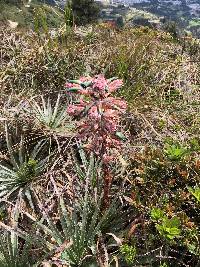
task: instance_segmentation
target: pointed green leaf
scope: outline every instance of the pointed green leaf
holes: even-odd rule
[[[124,141],[126,140],[126,139],[125,135],[121,132],[116,132],[115,135],[120,139]]]

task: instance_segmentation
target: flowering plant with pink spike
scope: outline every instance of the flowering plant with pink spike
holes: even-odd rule
[[[110,95],[120,88],[123,84],[122,80],[116,79],[117,78],[106,79],[103,75],[99,75],[92,78],[90,77],[82,77],[78,80],[69,80],[66,84],[67,92],[71,93],[73,92],[79,95],[79,101],[68,106],[67,112],[71,115],[79,118],[78,135],[85,143],[85,148],[92,151],[97,157],[101,158],[103,162],[104,180],[104,188],[103,207],[107,208],[109,204],[109,197],[113,176],[109,167],[109,163],[114,161],[113,160],[116,156],[114,152],[118,151],[120,149],[122,142],[126,137],[119,131],[120,115],[125,113],[127,106],[126,102],[120,98],[114,97]]]
[[[92,78],[90,77],[82,77],[78,80],[69,80],[65,85],[67,92],[72,92],[79,95],[79,100],[75,103],[69,105],[67,111],[70,115],[75,116],[80,119],[78,126],[79,133],[78,136],[86,143],[85,148],[94,152],[98,156],[102,157],[104,163],[110,162],[114,157],[113,149],[117,150],[121,147],[122,141],[125,137],[119,130],[120,115],[125,113],[127,106],[126,102],[120,98],[113,97],[110,95],[120,88],[123,84],[122,80],[114,78],[106,79],[103,75],[99,75]]]

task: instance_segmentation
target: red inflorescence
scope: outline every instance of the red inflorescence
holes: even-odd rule
[[[121,139],[116,134],[119,130],[120,115],[125,113],[127,106],[126,102],[120,98],[111,97],[111,94],[121,87],[123,84],[122,80],[116,79],[106,79],[103,75],[99,75],[93,78],[89,77],[82,77],[78,80],[67,82],[65,86],[67,88],[67,92],[76,92],[80,97],[78,103],[76,103],[69,105],[67,111],[71,115],[81,118],[78,127],[79,132],[78,136],[86,143],[85,148],[93,151],[97,155],[102,157],[104,163],[107,163],[114,159],[114,154],[110,150],[114,148],[118,150],[121,146]]]

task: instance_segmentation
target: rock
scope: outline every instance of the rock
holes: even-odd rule
[[[18,25],[19,23],[18,22],[14,22],[10,20],[8,20],[9,27],[13,29],[15,29]]]

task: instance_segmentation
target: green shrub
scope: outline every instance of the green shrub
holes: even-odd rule
[[[181,159],[181,161],[172,160],[164,154],[162,149],[147,148],[140,154],[133,155],[132,166],[128,171],[130,183],[130,191],[126,191],[126,195],[130,196],[127,200],[135,207],[136,218],[142,218],[132,223],[133,234],[129,237],[128,241],[136,247],[136,254],[135,259],[141,261],[143,264],[148,263],[156,264],[159,257],[159,253],[164,257],[175,257],[176,259],[169,259],[165,262],[170,265],[176,266],[177,262],[181,261],[186,262],[198,262],[199,252],[197,248],[198,238],[199,219],[197,215],[199,211],[198,195],[199,173],[199,167],[194,154]],[[185,256],[191,253],[192,250],[193,252],[190,258],[186,259]],[[145,254],[144,250],[149,253],[145,256],[137,256]],[[174,253],[173,250],[176,249],[179,253]],[[163,246],[163,251],[158,249]],[[180,258],[180,251],[182,255]]]
[[[129,264],[133,264],[135,260],[136,254],[136,248],[132,246],[130,246],[126,244],[124,246],[123,244],[120,248],[120,252],[123,256],[124,257],[126,262]]]
[[[177,145],[171,144],[173,145],[167,145],[165,151],[166,156],[171,160],[178,161],[182,159],[188,152],[187,148],[183,147],[179,146],[181,145]]]
[[[163,218],[160,224],[156,224],[156,227],[160,234],[160,235],[169,240],[173,240],[175,238],[180,237],[181,232],[180,225],[180,219],[178,217],[174,217],[170,219],[166,218]]]
[[[195,198],[198,202],[199,204],[200,202],[200,188],[199,187],[195,187],[194,189],[190,187],[188,189],[190,193],[191,193],[194,198],[195,196]]]
[[[78,25],[85,25],[89,23],[93,22],[98,19],[98,17],[100,9],[99,4],[92,0],[71,0],[71,7],[73,12],[74,18],[74,22]]]

